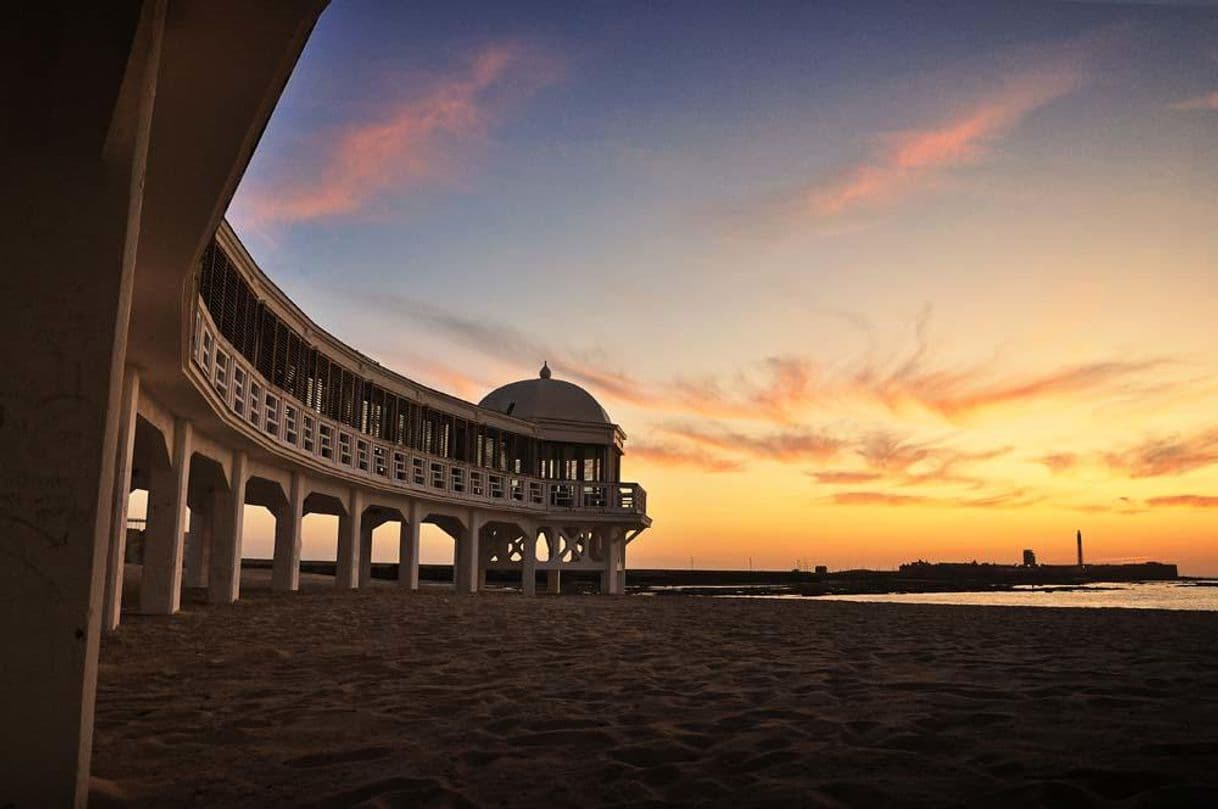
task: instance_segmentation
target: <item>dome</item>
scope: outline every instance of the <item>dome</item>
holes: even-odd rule
[[[526,420],[548,419],[607,424],[611,422],[609,416],[592,395],[577,385],[565,381],[552,379],[548,363],[543,365],[538,378],[518,381],[499,387],[488,394],[480,401],[479,406]]]

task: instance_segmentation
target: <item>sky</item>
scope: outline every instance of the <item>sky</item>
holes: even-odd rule
[[[628,435],[622,476],[645,486],[654,526],[629,547],[630,567],[790,568],[798,564],[888,568],[913,559],[1017,562],[1026,547],[1045,562],[1072,562],[1075,530],[1084,531],[1089,561],[1174,560],[1185,574],[1218,575],[1218,148],[1218,9],[1176,4],[1086,3],[333,3],[320,17],[227,214],[259,265],[320,325],[403,375],[474,401],[502,383],[534,376],[542,362],[595,395]],[[310,517],[304,555],[333,558],[333,529]],[[378,533],[376,561],[396,559],[396,540]],[[252,554],[272,532],[255,519]]]

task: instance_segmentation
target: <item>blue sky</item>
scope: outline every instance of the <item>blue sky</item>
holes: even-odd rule
[[[731,565],[741,555],[809,558],[808,541],[831,563],[847,547],[867,564],[902,561],[891,527],[913,519],[929,548],[947,554],[980,523],[1004,539],[981,550],[1003,558],[1027,531],[1071,530],[1080,513],[1101,524],[1123,556],[1149,542],[1218,570],[1218,544],[1205,526],[1218,481],[1212,462],[1140,477],[1114,459],[1174,441],[1210,457],[1215,370],[1212,345],[1218,247],[1218,13],[1214,9],[1121,4],[937,3],[651,3],[523,4],[334,2],[322,16],[239,189],[229,217],[260,265],[323,326],[404,374],[475,400],[494,385],[533,374],[542,361],[593,391],[632,438],[626,473],[648,484],[658,518],[643,561],[680,561],[702,546],[709,564]],[[902,477],[874,464],[866,443],[878,433],[974,468],[968,475]],[[705,503],[759,484],[775,493],[757,549],[742,518],[709,516]],[[856,470],[843,486],[820,483],[828,467]],[[1052,453],[1078,456],[1068,471],[1035,462]],[[832,435],[832,451],[809,439]],[[828,526],[810,540],[805,525]]]

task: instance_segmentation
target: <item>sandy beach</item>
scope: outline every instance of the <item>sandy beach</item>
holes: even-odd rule
[[[262,571],[247,571],[241,601],[231,607],[207,608],[193,592],[174,619],[126,615],[121,632],[103,641],[93,768],[93,806],[470,806],[474,807],[723,805],[744,806],[1204,806],[1218,802],[1218,614],[1147,611],[992,608],[686,598],[524,597],[509,592],[462,596],[437,591],[409,594],[388,586],[336,594],[324,577],[307,576],[298,595],[272,596]]]

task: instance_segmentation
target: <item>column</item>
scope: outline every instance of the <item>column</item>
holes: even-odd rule
[[[341,589],[354,589],[358,586],[360,538],[359,532],[363,517],[363,491],[354,486],[349,493],[346,514],[340,515],[335,586]]]
[[[547,575],[547,583],[546,592],[550,594],[560,594],[561,590],[561,571],[557,569],[550,569],[546,571]]]
[[[602,594],[619,595],[624,594],[621,560],[624,549],[624,540],[620,529],[607,529],[602,549],[604,568],[601,574],[601,590]]]
[[[481,566],[481,560],[479,550],[479,542],[483,521],[483,515],[477,509],[471,509],[467,518],[467,525],[464,537],[464,542],[458,544],[458,552],[457,592],[477,593]]]
[[[373,533],[374,529],[379,526],[379,521],[370,516],[366,516],[361,520],[360,533],[359,569],[358,586],[362,588],[370,587],[372,582],[372,555]]]
[[[405,515],[406,519],[401,524],[399,543],[399,553],[398,586],[412,590],[419,590],[419,556],[420,538],[419,509],[416,503],[412,503],[408,508]]]
[[[216,505],[216,494],[209,494],[203,500],[190,510],[189,529],[186,537],[185,554],[184,587],[201,588],[208,585],[208,575],[213,518]]]
[[[294,471],[291,476],[287,501],[276,515],[275,536],[272,575],[272,587],[273,591],[288,592],[299,590],[299,581],[302,525],[304,500],[304,475]]]
[[[534,596],[536,592],[536,551],[537,529],[528,525],[525,529],[525,538],[523,544],[522,577],[522,593],[527,596]]]
[[[113,490],[111,525],[108,550],[102,628],[112,632],[120,626],[127,526],[128,506],[131,487],[132,461],[139,392],[139,373],[135,368],[128,366],[125,372],[121,402],[118,414],[117,452]]]
[[[16,806],[84,806],[87,797],[97,665],[113,525],[112,509],[135,250],[163,16],[156,4],[144,3],[11,15],[0,33],[0,39],[17,64],[42,65],[10,83],[3,117],[18,159],[6,161],[5,198],[20,201],[21,214],[0,225],[6,258],[0,293],[6,303],[0,329],[6,364],[0,383],[4,412],[0,430],[0,498],[5,514],[0,589],[6,606],[0,609],[0,712],[6,732],[0,732],[0,803]],[[103,150],[102,132],[115,133],[109,148]],[[47,58],[48,42],[58,43],[55,58]],[[112,602],[116,613],[122,592],[116,588]]]
[[[179,419],[174,425],[172,468],[151,470],[148,504],[148,514],[145,533],[143,575],[140,589],[141,611],[147,614],[173,615],[180,608],[184,535],[186,528],[186,505],[191,453],[191,424]]]
[[[242,551],[243,523],[248,463],[245,453],[237,450],[233,455],[231,466],[230,491],[227,497],[216,497],[208,589],[208,603],[219,604],[234,603],[239,598]]]

